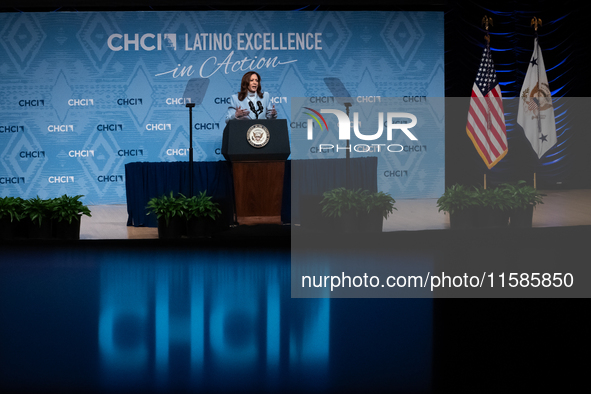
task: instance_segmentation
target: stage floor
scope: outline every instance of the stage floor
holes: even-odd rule
[[[591,225],[591,189],[575,189],[573,190],[556,190],[542,191],[545,196],[543,205],[539,205],[534,212],[533,227],[553,227]],[[152,239],[158,237],[156,228],[127,226],[127,205],[98,205],[89,207],[92,213],[92,217],[83,217],[81,225],[81,239]],[[393,213],[384,223],[383,232],[449,229],[449,215],[437,211],[436,199],[410,199],[408,200],[397,200],[395,206],[398,210]]]
[[[471,392],[483,382],[503,390],[507,373],[517,392],[537,391],[540,373],[551,378],[539,382],[545,388],[553,384],[567,392],[576,391],[586,371],[585,357],[590,346],[585,315],[589,307],[589,279],[587,239],[591,239],[591,190],[550,191],[534,215],[534,229],[488,229],[448,231],[448,216],[437,212],[434,199],[397,201],[398,211],[385,223],[385,234],[343,235],[337,246],[311,232],[300,234],[303,242],[311,241],[301,266],[294,264],[291,226],[240,226],[210,240],[156,242],[157,228],[126,227],[126,205],[92,206],[93,218],[83,218],[81,237],[92,241],[14,240],[0,242],[0,337],[5,338],[0,353],[0,393],[26,393],[249,392],[403,392],[426,393]],[[367,272],[371,275],[410,275],[444,271],[449,276],[466,273],[497,277],[513,272],[572,273],[575,285],[571,288],[497,286],[496,299],[485,299],[481,288],[456,287],[457,293],[443,296],[438,290],[428,298],[364,298],[360,296],[337,298],[293,298],[290,289],[294,270],[305,269],[311,274]]]

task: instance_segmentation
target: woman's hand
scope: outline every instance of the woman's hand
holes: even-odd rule
[[[273,106],[271,110],[267,110],[267,118],[276,118],[277,116],[277,112],[274,105]]]
[[[238,107],[235,113],[235,117],[236,119],[240,119],[248,116],[250,112],[249,110],[245,109],[241,109],[241,107]]]

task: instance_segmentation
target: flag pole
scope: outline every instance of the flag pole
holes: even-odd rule
[[[482,18],[481,26],[482,25],[486,26],[485,27],[486,32],[485,36],[485,40],[490,44],[490,37],[488,32],[489,28],[489,24],[491,26],[493,26],[493,20],[486,15]]]
[[[537,53],[539,47],[538,36],[538,26],[542,26],[542,20],[534,16],[530,22],[530,26],[534,25],[534,39],[536,44],[536,48],[535,49]],[[534,169],[533,180],[533,185],[534,189],[537,189],[537,179],[536,172]],[[541,113],[538,117],[538,131],[542,130],[541,129]],[[537,76],[538,74],[537,82],[539,85],[539,71],[540,73],[539,67],[537,71],[538,71]],[[538,163],[539,165],[540,158],[537,159],[536,168]]]
[[[489,29],[489,25],[492,26],[493,24],[493,20],[486,15],[485,15],[482,20],[481,25],[485,26],[486,33],[484,37],[486,41],[486,45],[490,47],[490,36],[488,31]],[[484,174],[484,190],[488,189],[487,188],[486,171]]]

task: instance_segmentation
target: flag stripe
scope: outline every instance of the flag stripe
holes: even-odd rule
[[[477,150],[480,154],[480,155],[486,163],[489,163],[491,160],[490,156],[481,140],[478,137],[475,132],[475,129],[472,124],[468,124],[467,129],[469,137],[471,138]]]
[[[486,129],[486,120],[482,119],[482,114],[479,107],[476,103],[476,108],[471,110],[472,114],[472,131],[475,138],[478,142],[478,148],[481,150],[482,154],[486,154],[487,158],[485,161],[488,163],[491,162],[494,155],[491,154],[490,149],[489,141],[487,139],[487,133],[482,131]],[[476,100],[473,102],[477,102],[481,100]]]
[[[488,99],[483,97],[481,98],[475,99],[471,102],[475,105],[472,111],[472,118],[474,122],[473,131],[481,142],[481,150],[486,151],[489,158],[488,162],[492,162],[493,158],[497,157],[502,150],[498,144],[494,145],[493,144],[490,139],[490,133],[487,132],[487,119],[484,118],[485,114],[489,112]],[[495,126],[494,130],[497,130]]]
[[[495,139],[497,145],[497,150],[500,152],[504,151],[507,147],[506,136],[506,132],[504,120],[503,111],[502,99],[499,97],[493,97],[491,100],[492,105],[494,110],[491,111],[492,119],[493,117],[495,121],[494,128],[496,133],[492,133]],[[494,92],[498,89],[498,85],[493,91]]]

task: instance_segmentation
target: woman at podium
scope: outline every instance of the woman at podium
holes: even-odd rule
[[[256,72],[252,71],[247,73],[242,77],[240,93],[232,95],[230,105],[226,117],[226,123],[234,119],[275,119],[277,115],[274,105],[268,92],[262,92],[261,87],[261,80],[260,75]]]

